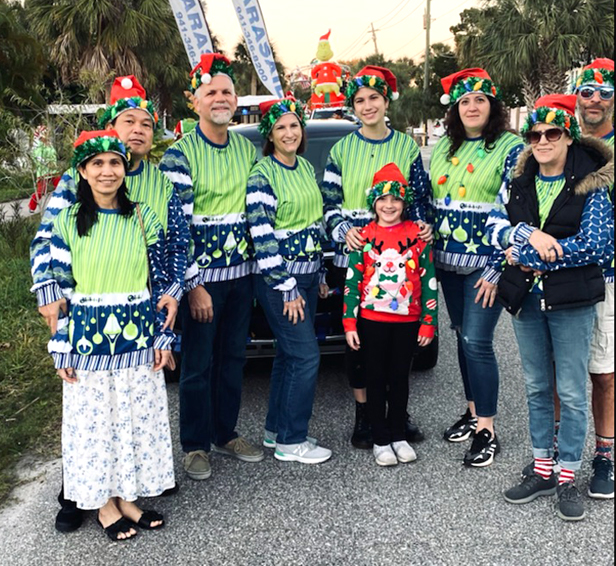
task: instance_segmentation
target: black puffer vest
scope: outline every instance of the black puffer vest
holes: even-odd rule
[[[565,167],[565,186],[554,203],[542,230],[558,240],[573,236],[579,232],[582,214],[588,194],[595,190],[605,188],[613,182],[613,155],[610,148],[598,139],[584,137],[580,143],[570,146]],[[543,276],[543,310],[552,311],[592,305],[605,299],[605,286],[601,268],[596,264],[547,272]],[[531,226],[540,227],[539,209],[535,184],[535,180],[540,168],[528,147],[519,159],[513,179],[509,187],[510,193],[507,208],[512,227],[523,221]],[[513,316],[518,313],[534,282],[534,274],[523,272],[520,267],[507,265],[498,285],[498,300]]]

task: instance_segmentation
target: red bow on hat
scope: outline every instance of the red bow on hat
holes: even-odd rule
[[[590,64],[584,67],[583,70],[595,69],[600,70],[614,71],[614,61],[608,58],[597,58]]]
[[[441,79],[441,83],[445,94],[449,95],[453,87],[458,83],[468,78],[473,77],[492,80],[489,74],[484,69],[478,68],[468,68],[452,74]]]
[[[387,182],[397,182],[404,186],[408,186],[408,181],[399,168],[396,164],[392,162],[386,165],[381,169],[374,175],[373,183],[373,187],[380,183]]]
[[[539,98],[535,104],[535,109],[542,107],[545,107],[559,109],[574,117],[577,101],[577,96],[574,94],[569,95],[559,94],[551,94]]]
[[[190,74],[191,78],[197,71],[201,71],[201,75],[209,74],[213,65],[214,61],[219,60],[223,62],[226,66],[231,66],[230,60],[225,56],[219,53],[207,53],[201,55],[199,63],[195,67]]]
[[[78,138],[74,143],[75,148],[90,140],[95,138],[106,137],[114,137],[121,141],[118,132],[113,129],[108,130],[92,131],[82,131]]]
[[[146,92],[135,76],[131,75],[128,76],[116,77],[111,88],[109,105],[114,105],[118,100],[136,97],[146,100]]]

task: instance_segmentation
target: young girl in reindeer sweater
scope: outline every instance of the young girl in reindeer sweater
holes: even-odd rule
[[[363,229],[362,235],[366,243],[362,250],[351,253],[346,285],[343,321],[347,342],[352,349],[361,350],[367,383],[368,411],[374,438],[373,452],[377,465],[388,466],[414,461],[417,455],[405,439],[406,408],[409,390],[408,377],[413,356],[419,346],[427,346],[433,340],[437,326],[437,285],[431,247],[419,238],[420,228],[413,222],[404,220],[404,211],[412,204],[413,192],[398,167],[391,162],[375,175],[372,188],[368,190],[368,205],[374,209],[376,219]]]

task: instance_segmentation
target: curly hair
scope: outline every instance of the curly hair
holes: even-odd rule
[[[509,115],[505,106],[502,102],[492,97],[488,97],[489,102],[491,107],[488,122],[483,131],[482,135],[485,140],[485,148],[488,152],[493,149],[498,138],[506,131],[510,130],[510,122]],[[448,157],[452,158],[467,138],[467,134],[461,119],[459,111],[459,103],[451,107],[446,116],[444,123],[448,136],[451,142]]]

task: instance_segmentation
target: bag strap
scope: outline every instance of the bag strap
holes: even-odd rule
[[[147,238],[142,215],[141,210],[139,203],[135,203],[136,209],[137,214],[142,234],[146,252],[147,278],[148,289],[151,297],[153,298],[153,295],[150,272],[149,259],[148,247]]]

